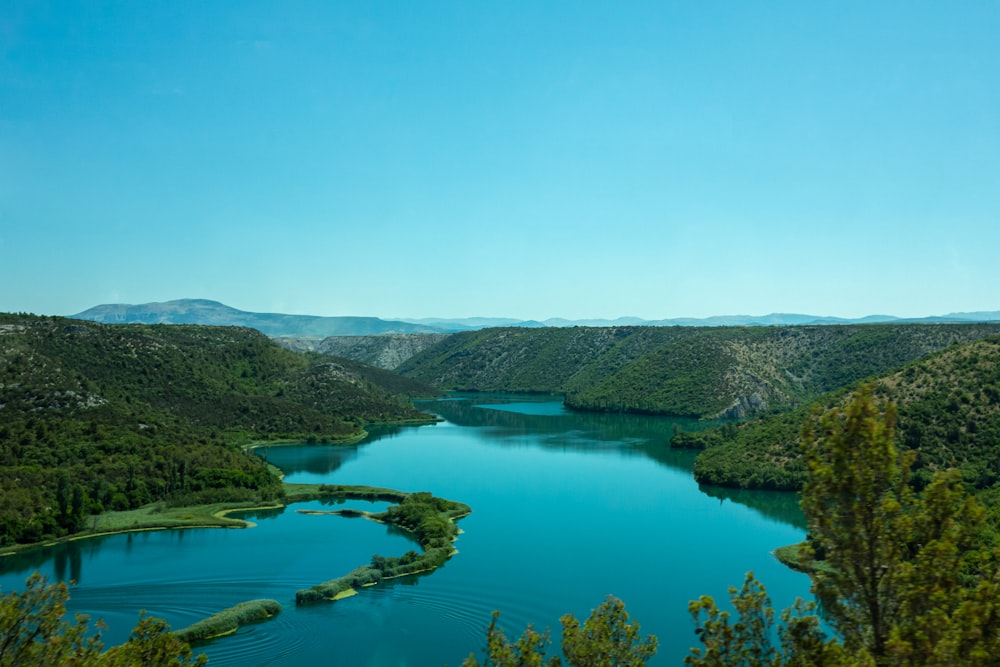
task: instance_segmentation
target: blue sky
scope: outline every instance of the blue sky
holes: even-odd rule
[[[244,310],[391,317],[671,317],[794,312],[851,317],[878,313],[913,316],[1000,308],[1000,3],[994,2],[360,2],[7,2],[0,14],[0,310],[68,315],[98,304],[212,298]]]

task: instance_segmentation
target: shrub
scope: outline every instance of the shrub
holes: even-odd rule
[[[208,639],[234,632],[240,627],[247,624],[268,619],[281,611],[281,603],[271,599],[257,599],[243,602],[224,610],[174,633],[182,641],[189,642]]]

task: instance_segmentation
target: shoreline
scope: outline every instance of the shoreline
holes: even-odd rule
[[[360,433],[339,439],[329,439],[325,442],[321,441],[310,442],[305,438],[254,441],[240,446],[242,450],[248,452],[262,447],[305,446],[347,446],[359,443],[369,437],[370,433],[366,427],[375,426],[416,426],[429,425],[444,422],[443,418],[428,414],[426,418],[419,418],[365,424]]]
[[[0,549],[0,558],[13,556],[70,542],[122,534],[164,530],[206,528],[243,528],[256,526],[251,522],[238,519],[230,519],[224,516],[229,512],[265,508],[237,507],[225,508],[206,513],[206,508],[216,508],[218,504],[172,508],[163,513],[161,506],[157,503],[133,510],[103,514],[97,516],[98,521],[107,515],[129,515],[134,517],[131,524],[119,528],[113,527],[86,530],[44,542],[28,544],[11,545]],[[155,516],[162,512],[164,516],[151,520],[144,517]],[[175,516],[183,511],[185,515]]]
[[[317,602],[319,597],[328,601],[336,601],[357,595],[360,588],[367,588],[389,580],[433,572],[459,551],[453,546],[460,532],[455,521],[471,514],[471,508],[463,503],[436,498],[425,492],[414,493],[364,485],[284,484],[285,496],[281,501],[267,505],[248,503],[223,503],[203,506],[166,509],[161,503],[126,512],[115,513],[115,518],[129,518],[135,523],[118,529],[79,534],[14,550],[8,549],[3,555],[10,556],[31,550],[43,549],[66,542],[116,534],[173,529],[226,527],[239,528],[254,528],[256,523],[243,519],[230,519],[226,516],[231,512],[282,509],[294,503],[326,498],[349,500],[385,500],[398,507],[408,501],[422,503],[429,501],[443,502],[449,507],[437,509],[437,516],[443,516],[452,528],[450,540],[452,546],[444,557],[431,558],[433,541],[413,528],[392,520],[385,520],[366,510],[350,510],[346,517],[360,516],[374,522],[396,526],[412,535],[423,551],[419,563],[424,566],[412,571],[384,575],[378,570],[375,578],[359,579],[352,576],[360,571],[371,569],[371,565],[363,565],[343,577],[296,592],[296,606],[303,604],[302,594],[313,594],[312,602]],[[175,632],[185,636],[194,632],[191,641],[206,642],[235,633],[245,624],[269,620],[282,609],[276,600],[250,600],[214,614]],[[261,602],[273,605],[274,609],[263,614],[241,615],[237,609],[259,606]],[[298,510],[311,515],[338,515],[344,517],[343,510]],[[324,587],[334,583],[344,585],[330,595],[317,594]],[[223,628],[213,628],[201,636],[201,627],[223,624]],[[135,525],[142,517],[149,525]],[[206,515],[216,522],[204,523]]]
[[[298,510],[308,514],[332,514],[347,518],[359,516],[374,522],[397,526],[412,536],[423,552],[415,563],[419,569],[390,574],[398,568],[394,566],[383,575],[382,570],[375,570],[377,577],[362,579],[351,577],[358,571],[371,569],[371,565],[364,565],[337,580],[332,580],[295,592],[296,606],[308,601],[301,596],[311,594],[313,603],[318,596],[333,602],[358,595],[358,589],[376,585],[384,581],[434,572],[459,551],[453,545],[461,531],[455,522],[471,513],[471,508],[463,503],[436,498],[427,492],[414,493],[365,485],[321,484],[293,484],[282,482],[283,497],[270,502],[237,502],[171,507],[163,500],[132,510],[106,512],[89,517],[83,530],[54,540],[0,548],[0,558],[33,552],[66,543],[93,538],[141,532],[198,528],[254,528],[258,524],[247,519],[228,517],[235,512],[282,510],[293,503],[324,499],[383,501],[391,503],[389,510],[412,501],[422,506],[432,500],[437,505],[433,513],[445,519],[450,527],[450,549],[441,554],[442,546],[415,525],[407,525],[388,512],[373,513],[363,510]],[[235,609],[261,601],[248,601],[212,615],[177,632],[188,633],[201,624],[217,623],[223,618],[227,627],[215,628],[191,640],[209,641],[235,633],[245,623],[267,620],[282,609],[278,601],[272,601],[277,608],[273,613],[238,619],[230,625],[228,618]],[[303,445],[301,440],[251,442],[241,448],[247,454],[260,447]],[[360,442],[369,436],[364,428],[354,437],[327,444],[348,445]],[[425,425],[444,421],[436,416],[423,420],[406,420],[398,425]],[[343,587],[326,596],[318,591],[335,582],[343,582]],[[398,563],[401,558],[389,557],[389,561]]]
[[[471,513],[471,508],[463,503],[434,497],[429,492],[418,492],[395,500],[395,505],[384,512],[373,513],[361,510],[297,510],[316,517],[334,515],[364,518],[374,522],[392,525],[412,535],[423,553],[419,555],[411,551],[401,557],[386,558],[378,555],[373,556],[371,562],[357,567],[343,575],[296,592],[296,606],[324,601],[331,602],[356,594],[358,589],[372,586],[393,579],[433,572],[459,552],[454,545],[460,532],[456,522]],[[428,518],[443,519],[447,526],[432,529],[425,527]]]
[[[7,546],[0,549],[0,559],[36,550],[46,549],[60,544],[93,538],[122,534],[165,530],[207,528],[233,528],[240,529],[256,527],[256,523],[248,520],[228,517],[230,513],[284,508],[293,503],[356,494],[360,500],[377,495],[398,503],[407,493],[385,488],[362,485],[349,485],[291,484],[285,483],[286,494],[284,498],[267,505],[259,503],[218,503],[170,508],[160,501],[137,509],[117,512],[107,512],[90,518],[96,527],[52,540],[29,544]]]

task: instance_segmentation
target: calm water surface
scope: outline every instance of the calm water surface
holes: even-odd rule
[[[436,425],[378,430],[357,446],[274,447],[257,452],[285,471],[288,481],[378,485],[409,491],[424,490],[469,504],[474,513],[460,521],[459,554],[434,573],[395,580],[336,603],[295,608],[294,591],[343,574],[377,554],[398,556],[414,546],[403,533],[365,520],[299,514],[295,509],[324,507],[321,503],[295,504],[284,510],[245,514],[259,526],[247,530],[203,529],[146,532],[83,540],[0,560],[2,590],[18,589],[31,571],[78,582],[72,591],[71,609],[103,618],[111,628],[105,635],[109,643],[123,642],[142,608],[180,627],[248,598],[270,597],[286,607],[277,618],[200,647],[215,665],[291,665],[308,663],[354,665],[458,665],[467,654],[480,651],[491,610],[500,609],[507,634],[515,636],[529,623],[558,632],[560,615],[570,611],[582,619],[610,593],[622,598],[645,632],[658,634],[661,647],[653,665],[678,665],[695,639],[686,603],[704,593],[725,599],[727,586],[741,584],[745,571],[753,569],[781,608],[808,594],[809,578],[780,566],[770,551],[803,538],[802,520],[793,494],[729,492],[699,488],[690,475],[692,455],[666,447],[675,423],[697,429],[696,423],[652,417],[569,413],[555,399],[493,396],[460,396],[422,404],[447,420]],[[345,505],[372,508],[366,502]]]

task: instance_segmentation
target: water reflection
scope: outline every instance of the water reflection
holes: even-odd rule
[[[570,411],[564,408],[560,397],[486,394],[455,394],[452,399],[420,402],[419,406],[459,426],[490,429],[498,444],[520,444],[527,441],[549,448],[579,450],[612,449],[647,454],[669,466],[689,470],[688,457],[668,455],[670,440],[675,430],[695,431],[710,427],[714,423],[692,419],[616,413]]]
[[[82,556],[79,548],[75,542],[71,542],[67,544],[67,548],[60,549],[53,554],[53,564],[55,575],[59,580],[64,581],[79,582],[81,577],[82,561]]]
[[[791,525],[802,530],[806,530],[807,524],[799,504],[798,494],[781,491],[769,491],[742,489],[737,489],[700,485],[699,489],[708,496],[718,498],[720,502],[731,501],[749,507],[764,516],[781,523]]]
[[[0,574],[15,573],[22,573],[25,577],[32,572],[40,569],[51,560],[54,573],[58,580],[80,582],[82,578],[82,564],[84,560],[100,551],[100,543],[104,538],[97,537],[89,539],[68,541],[41,548],[32,549],[5,556],[0,560]]]
[[[336,471],[343,465],[358,456],[358,445],[314,445],[305,447],[299,446],[287,446],[259,447],[255,449],[254,453],[276,466],[286,474],[297,472],[306,472],[321,475]],[[370,436],[366,442],[371,440]]]
[[[698,451],[671,448],[669,443],[676,429],[691,432],[715,426],[723,422],[671,417],[613,413],[571,411],[565,408],[560,397],[542,395],[456,393],[444,399],[417,401],[418,407],[459,427],[489,430],[489,444],[497,446],[527,446],[564,451],[595,452],[613,450],[625,455],[645,456],[668,468],[691,474]],[[352,445],[260,448],[255,451],[288,474],[304,472],[319,475],[332,473],[362,455],[366,446],[377,441],[391,440],[415,429],[434,427],[423,426],[374,425],[367,428],[370,435],[360,443]],[[796,495],[784,492],[763,492],[702,486],[701,491],[709,496],[738,503],[756,510],[766,517],[801,528],[805,527]]]
[[[273,508],[257,509],[245,512],[235,512],[228,514],[232,518],[238,518],[258,523],[264,521],[273,520],[278,518],[285,512],[286,508],[282,506]]]

